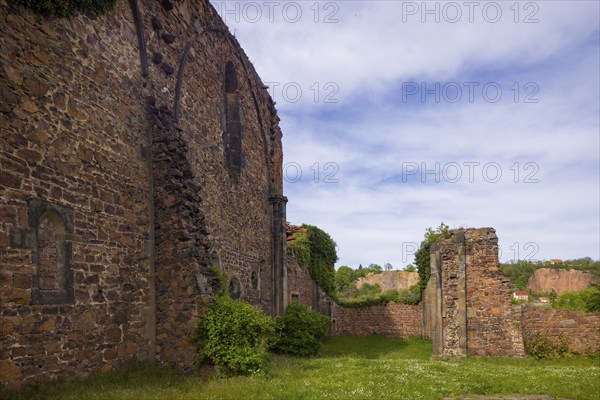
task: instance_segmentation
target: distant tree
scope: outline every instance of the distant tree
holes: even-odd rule
[[[363,269],[362,263],[361,265],[360,263],[358,269],[361,270]]]
[[[378,273],[382,272],[382,267],[380,265],[372,263],[372,264],[369,265],[368,269],[373,272]]]
[[[385,263],[384,266],[385,271],[389,271],[393,269],[393,267],[391,263]]]
[[[416,272],[417,270],[417,268],[412,264],[410,264],[406,266],[405,271],[410,272]]]
[[[335,283],[338,290],[343,290],[349,286],[354,279],[355,271],[347,266],[340,266],[337,270],[335,274]]]

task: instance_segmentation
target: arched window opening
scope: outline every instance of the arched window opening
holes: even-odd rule
[[[64,257],[60,257],[61,249],[57,231],[62,227],[55,221],[50,218],[49,211],[40,218],[37,231],[38,245],[38,263],[39,285],[39,290],[64,290],[66,281],[64,262]]]
[[[229,281],[227,290],[230,297],[235,300],[239,300],[241,296],[241,283],[238,277],[234,275],[234,276],[231,277]]]
[[[40,201],[31,201],[30,208],[30,225],[35,231],[34,263],[37,269],[33,279],[32,304],[59,304],[70,303],[74,301],[73,280],[70,266],[71,252],[71,244],[68,238],[68,231],[71,232],[71,224],[67,225],[66,220],[70,221],[70,217],[64,208]]]
[[[240,172],[243,166],[242,139],[242,131],[241,114],[237,74],[233,62],[229,61],[226,65],[225,70],[225,128],[224,133],[225,159],[227,167],[236,172]]]

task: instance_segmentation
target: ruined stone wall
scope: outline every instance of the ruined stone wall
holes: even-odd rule
[[[562,336],[566,339],[571,350],[583,353],[589,351],[600,351],[600,313],[588,313],[562,310],[558,310],[528,305],[522,306],[522,313],[521,324],[525,341],[529,338],[536,334],[551,338],[557,341]]]
[[[243,299],[261,307],[270,314],[281,310],[282,301],[276,309],[274,279],[285,279],[285,200],[281,191],[281,134],[274,105],[250,61],[207,0],[159,1],[118,1],[115,9],[104,16],[49,20],[0,1],[0,87],[1,161],[0,186],[0,316],[2,320],[0,342],[0,381],[20,381],[39,376],[86,374],[152,358],[187,370],[193,365],[195,351],[187,338],[217,284],[210,267],[223,269],[231,279],[228,286]],[[50,273],[53,265],[60,273]]]
[[[145,108],[141,92],[142,75],[131,12],[126,2],[119,2],[116,12],[94,20],[82,15],[66,20],[47,20],[31,13],[10,9],[3,0],[0,4],[0,266],[0,381],[19,381],[41,376],[71,375],[79,376],[148,359],[153,351],[148,328],[150,309],[150,194],[147,182],[149,169],[141,151],[147,146]],[[39,268],[57,268],[59,264],[65,281],[37,285]]]
[[[210,267],[223,269],[230,279],[226,286],[233,296],[260,306],[268,313],[274,314],[273,296],[273,208],[269,200],[271,196],[281,196],[281,136],[272,100],[242,49],[207,1],[184,1],[175,4],[174,9],[167,9],[159,2],[145,2],[141,14],[149,55],[152,55],[145,91],[154,125],[154,144],[153,149],[156,208],[157,278],[157,350],[161,361],[175,363],[184,369],[192,365],[194,357],[193,348],[186,338],[194,328],[207,296],[211,295],[215,282]],[[227,97],[232,92],[239,107],[241,142],[239,165],[228,164],[228,132],[231,116],[227,115]],[[177,73],[169,74],[166,66],[172,66]],[[226,76],[226,67],[229,63],[230,76]]]
[[[288,302],[297,301],[313,309],[315,284],[314,283],[307,268],[300,266],[294,254],[288,251],[286,265],[288,277]]]
[[[440,242],[431,246],[431,279],[425,292],[424,329],[431,334],[433,342],[433,352],[435,356],[457,356],[476,355],[499,356],[517,356],[525,354],[520,326],[520,315],[518,309],[511,304],[508,278],[499,272],[497,236],[493,228],[480,229],[460,229],[452,232]]]
[[[466,274],[467,296],[467,345],[468,353],[472,355],[507,356],[523,355],[524,349],[519,324],[520,320],[518,310],[512,304],[509,278],[501,273],[499,269],[497,237],[492,227],[474,230],[467,230],[465,234],[467,241],[467,269]]]
[[[288,304],[293,301],[297,301],[313,310],[318,311],[321,315],[332,316],[333,299],[329,296],[321,289],[316,284],[311,277],[308,268],[300,266],[294,254],[288,251],[286,262],[287,274],[287,294]]]
[[[333,324],[331,330],[331,335],[357,335],[361,336],[374,335],[379,335],[402,338],[413,336],[422,336],[423,332],[422,317],[422,305],[408,305],[391,302],[386,305],[380,305],[356,308],[348,308],[340,306],[336,304],[333,307]]]

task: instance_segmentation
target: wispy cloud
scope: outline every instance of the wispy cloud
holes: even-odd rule
[[[214,2],[220,10],[235,10],[225,20],[237,36],[265,82],[269,82],[282,119],[286,173],[285,192],[289,198],[288,217],[293,223],[314,223],[330,233],[339,244],[340,263],[352,265],[390,262],[397,267],[412,262],[411,250],[421,239],[425,228],[443,221],[453,226],[494,226],[498,231],[504,260],[518,257],[549,258],[600,257],[600,153],[599,6],[597,2],[477,2],[469,21],[469,9],[458,1],[462,17],[455,23],[447,22],[458,15],[443,2],[426,2],[430,14],[424,13],[421,2],[381,1],[319,2],[278,2],[270,23],[265,6],[261,18],[243,12],[244,2]],[[289,22],[295,9],[303,10],[296,23]],[[494,3],[501,7],[501,16],[497,19]],[[233,21],[238,3],[239,23]],[[325,16],[339,21],[324,24]],[[463,93],[457,101],[457,87]]]

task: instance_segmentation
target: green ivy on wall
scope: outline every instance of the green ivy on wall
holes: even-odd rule
[[[89,13],[95,15],[103,14],[113,8],[117,0],[12,0],[13,3],[23,6],[48,17],[69,17],[77,13]]]
[[[335,270],[334,266],[337,259],[336,244],[332,238],[327,233],[315,226],[304,224],[302,227],[305,233],[298,234],[295,240],[288,245],[288,250],[293,252],[301,266],[307,267],[312,278],[322,290],[331,296],[335,298],[335,280],[334,282]]]

